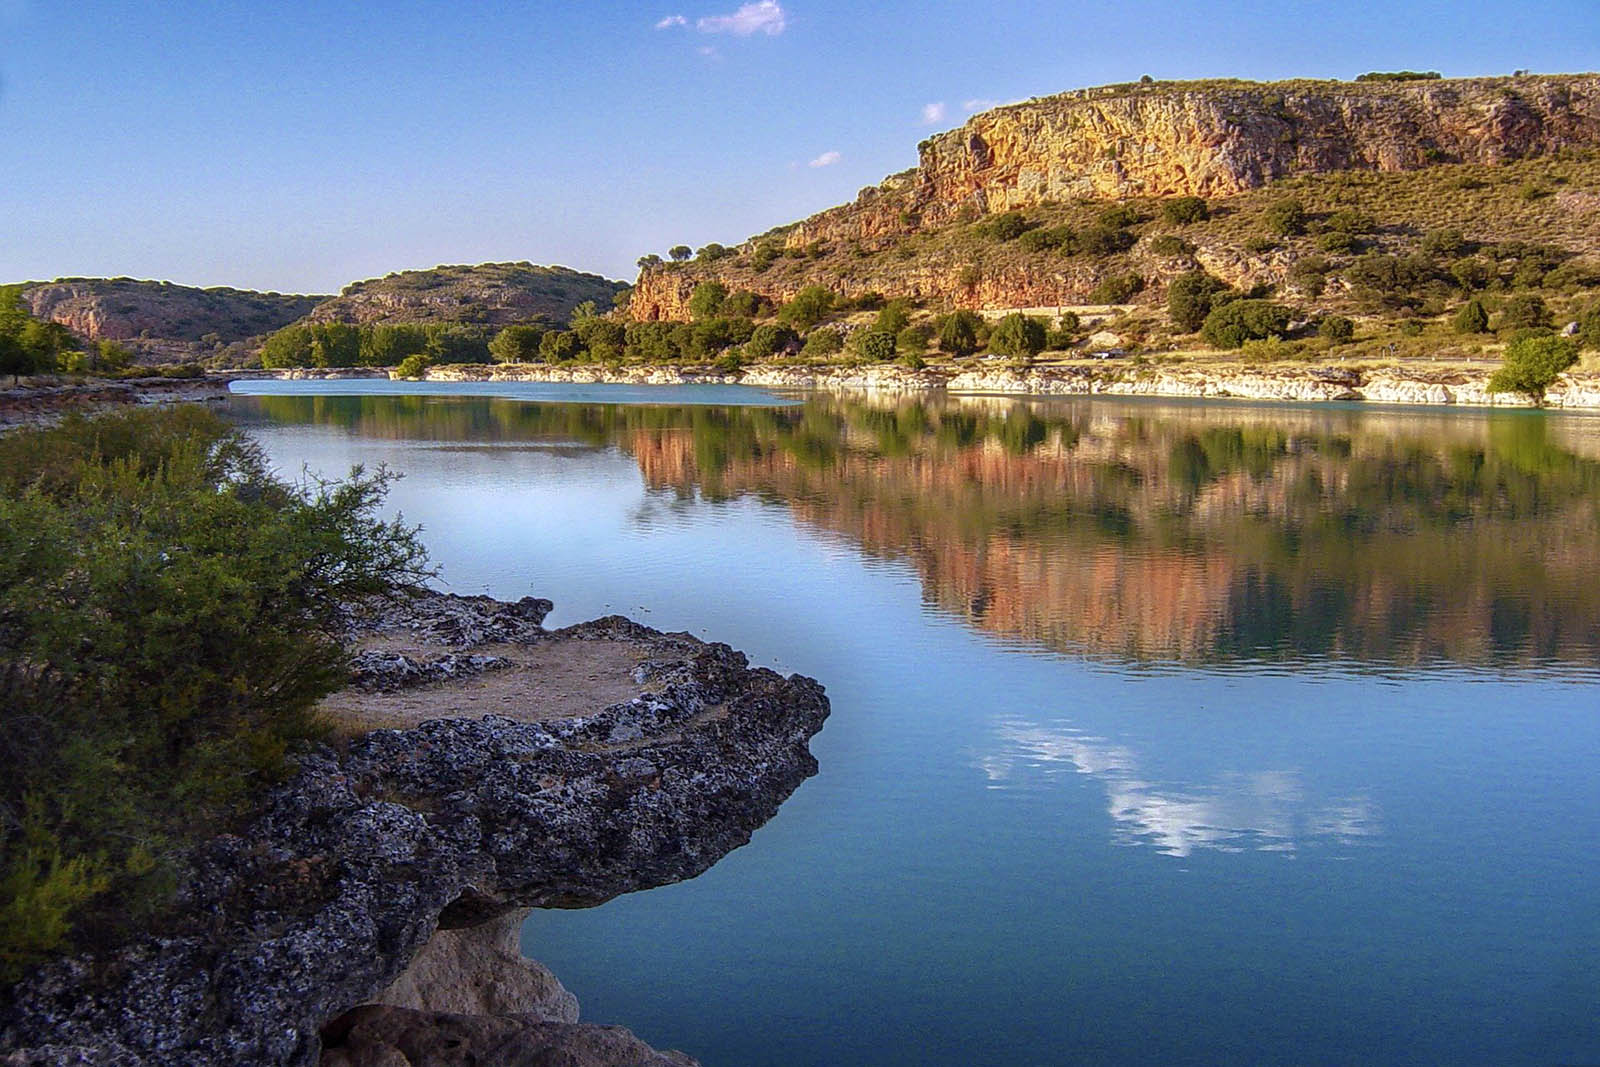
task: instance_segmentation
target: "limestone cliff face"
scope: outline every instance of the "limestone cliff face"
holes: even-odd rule
[[[33,316],[61,324],[87,340],[135,341],[142,338],[196,343],[206,338],[225,343],[240,341],[277,329],[306,315],[323,297],[242,291],[224,287],[199,288],[163,282],[122,279],[65,279],[25,286],[21,295]]]
[[[994,109],[923,143],[913,209],[937,221],[969,203],[986,212],[1024,207],[1052,199],[1190,195],[1225,197],[1290,175],[1345,170],[1406,171],[1444,162],[1493,163],[1550,153],[1564,147],[1600,145],[1600,76],[1567,76],[1376,83],[1300,82],[1191,89],[1143,86],[1089,90]]]
[[[797,257],[827,244],[874,250],[964,218],[1056,202],[1186,195],[1223,199],[1290,176],[1352,170],[1400,172],[1445,163],[1498,164],[1574,148],[1600,147],[1600,75],[1356,83],[1309,81],[1274,83],[1220,82],[1113,86],[1079,91],[996,108],[921,143],[918,166],[861,192],[857,199],[746,243],[744,253],[766,244]],[[849,295],[874,289],[970,307],[1022,307],[1079,303],[1094,283],[1082,266],[1045,270],[984,271],[974,280],[966,260],[917,253],[890,267],[835,266],[823,275],[800,264],[740,275],[733,260],[647,267],[638,279],[630,308],[638,319],[687,320],[687,299],[697,282],[713,277],[782,300],[806,284],[821,283]],[[1272,264],[1232,252],[1206,267],[1234,285],[1274,279]],[[1135,263],[1147,275],[1166,274],[1173,264]]]

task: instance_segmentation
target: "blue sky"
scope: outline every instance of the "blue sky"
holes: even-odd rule
[[[0,0],[0,281],[119,274],[191,283],[320,293],[395,269],[491,260],[534,260],[631,278],[636,257],[680,243],[732,242],[839,202],[914,162],[919,138],[960,123],[978,101],[1006,101],[1137,76],[1350,77],[1369,69],[1440,69],[1449,76],[1600,68],[1600,1],[1392,2],[1368,7],[1324,2],[917,3],[820,0],[665,0],[651,4],[369,0],[312,3],[161,0]]]

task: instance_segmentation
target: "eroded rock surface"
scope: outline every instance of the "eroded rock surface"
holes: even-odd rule
[[[99,957],[62,960],[27,977],[0,1009],[0,1048],[15,1053],[8,1063],[311,1064],[319,1059],[322,1026],[344,1017],[341,1044],[349,1063],[672,1063],[620,1031],[561,1021],[553,990],[539,1012],[472,1016],[388,1005],[351,1019],[345,1014],[392,989],[436,931],[472,928],[527,907],[587,907],[622,893],[691,878],[743,843],[817,767],[806,746],[829,712],[821,686],[809,679],[754,668],[735,650],[609,618],[550,634],[539,627],[549,602],[437,596],[420,600],[365,629],[413,639],[420,634],[459,652],[491,644],[532,647],[563,642],[627,642],[641,695],[577,715],[539,721],[437,718],[410,729],[378,729],[349,740],[346,752],[323,747],[301,756],[295,777],[270,795],[246,832],[214,839],[195,856],[174,930]],[[447,1039],[422,1035],[454,1030],[477,1059],[446,1058]],[[526,701],[539,703],[537,672],[529,672]]]

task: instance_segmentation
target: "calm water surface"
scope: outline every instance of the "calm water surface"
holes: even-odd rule
[[[835,710],[813,746],[822,768],[751,842],[700,878],[579,912],[537,913],[524,930],[524,950],[552,966],[594,1021],[616,1022],[716,1067],[769,1064],[1360,1063],[1600,1064],[1600,419],[1585,417],[1102,401],[784,401],[756,391],[513,387],[506,396],[347,381],[257,384],[230,403],[284,473],[384,463],[404,473],[390,500],[424,535],[452,591],[553,598],[557,625],[614,612],[735,644],[760,663],[822,679]]]

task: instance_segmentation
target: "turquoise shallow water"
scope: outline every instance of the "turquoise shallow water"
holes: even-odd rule
[[[710,1064],[1327,1063],[1600,1063],[1600,494],[1600,420],[1554,416],[1082,401],[847,402],[652,394],[650,407],[606,387],[520,399],[462,395],[368,395],[348,381],[331,397],[315,382],[257,386],[294,395],[237,397],[231,407],[285,473],[384,462],[405,474],[391,500],[424,534],[452,590],[553,598],[557,625],[613,611],[735,644],[756,662],[821,678],[835,709],[814,747],[822,768],[751,841],[700,878],[579,912],[536,913],[523,940],[580,997],[586,1018],[617,1023]]]

